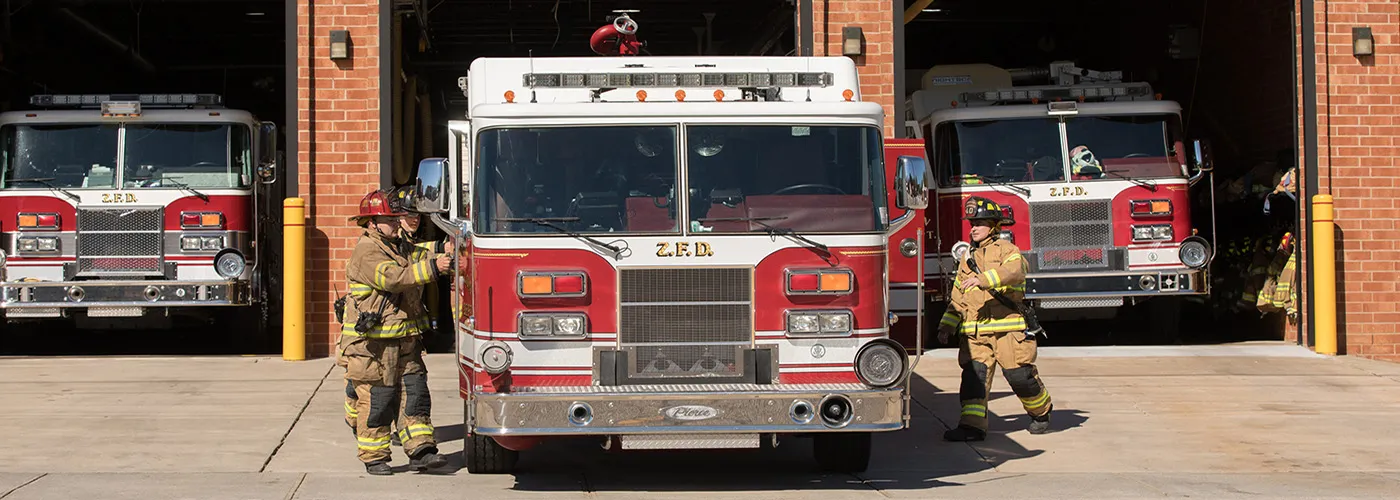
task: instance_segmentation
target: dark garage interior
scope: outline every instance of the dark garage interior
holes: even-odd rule
[[[1183,304],[1182,343],[1281,338],[1286,319],[1280,313],[1265,315],[1236,303],[1256,244],[1295,229],[1293,211],[1262,212],[1263,197],[1295,159],[1293,4],[1279,1],[1247,3],[1182,0],[1124,3],[1096,0],[980,2],[972,0],[905,1],[903,9],[922,3],[918,17],[903,26],[904,91],[914,91],[923,72],[937,64],[985,62],[1009,68],[1046,66],[1050,61],[1071,60],[1090,70],[1123,70],[1127,79],[1150,82],[1163,97],[1181,103],[1188,137],[1208,139],[1214,148],[1217,248],[1210,301]],[[5,0],[0,5],[0,110],[25,109],[30,95],[45,93],[212,93],[222,95],[225,107],[247,110],[286,129],[288,94],[286,0]],[[401,181],[420,157],[446,155],[447,121],[465,116],[465,100],[456,83],[474,58],[488,56],[592,56],[588,37],[621,9],[640,24],[638,35],[649,55],[797,55],[797,8],[790,0],[689,2],[676,0],[629,1],[581,0],[396,0],[388,24],[403,51],[397,67],[418,98],[416,106],[395,108],[400,136],[395,139]],[[1126,344],[1147,342],[1134,321],[1088,321],[1054,325],[1053,344]],[[1198,197],[1197,216],[1204,214],[1208,198]],[[839,33],[841,24],[827,21],[826,29]]]

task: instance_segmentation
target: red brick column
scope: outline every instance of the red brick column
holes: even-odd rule
[[[1317,99],[1318,186],[1305,186],[1307,199],[1318,193],[1333,195],[1335,204],[1338,293],[1339,349],[1348,355],[1400,361],[1400,255],[1400,193],[1400,49],[1400,6],[1391,0],[1314,1],[1317,91],[1314,96],[1304,95],[1299,81],[1300,96]],[[1375,41],[1375,56],[1353,56],[1352,27],[1370,27]],[[1306,120],[1299,102],[1299,116]]]
[[[842,56],[842,28],[848,26],[859,26],[862,30],[864,39],[864,55],[853,57],[860,74],[862,100],[881,104],[885,110],[885,137],[895,137],[894,124],[903,122],[903,117],[894,117],[894,61],[893,24],[896,9],[893,2],[873,0],[812,0],[813,22],[814,56]]]
[[[364,194],[379,187],[379,2],[374,0],[298,0],[298,139],[298,194],[307,200],[306,326],[308,356],[331,355],[331,346],[339,337],[331,305],[337,293],[346,292],[344,267],[361,230],[346,220],[358,211],[358,202]],[[329,57],[329,33],[333,30],[349,30],[352,48],[350,60],[332,61]]]

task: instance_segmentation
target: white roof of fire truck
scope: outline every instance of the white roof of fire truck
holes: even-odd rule
[[[845,57],[728,57],[694,56],[664,57],[643,56],[615,57],[478,58],[471,64],[468,75],[459,79],[459,84],[469,101],[469,117],[557,118],[615,116],[621,119],[640,116],[812,116],[856,116],[880,118],[883,108],[876,103],[861,102],[859,80],[854,61]]]
[[[1146,82],[1122,82],[1122,72],[1100,72],[1077,67],[1072,62],[1058,61],[1046,68],[1008,70],[988,64],[937,65],[923,75],[922,89],[913,93],[909,108],[915,120],[921,123],[952,120],[1043,116],[1047,114],[1081,114],[1088,115],[1178,113],[1180,105],[1172,101],[1161,101]],[[1046,84],[1016,86],[1015,80],[1038,79]]]
[[[49,95],[32,95],[29,102],[34,109],[0,113],[0,125],[17,123],[28,124],[97,123],[105,121],[179,123],[198,123],[223,122],[251,123],[256,121],[255,117],[246,111],[223,108],[221,96],[212,94],[69,94]]]

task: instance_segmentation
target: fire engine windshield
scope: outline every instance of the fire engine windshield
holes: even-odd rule
[[[1120,179],[1125,178],[1135,179],[1171,177],[1184,177],[1185,154],[1177,118],[1173,115],[1158,115],[1116,116],[1078,116],[1065,121],[1072,180]]]
[[[247,127],[233,124],[165,124],[127,123],[126,130],[123,182],[126,188],[174,188],[184,186],[199,188],[240,188],[248,186],[252,158],[251,135]]]
[[[580,233],[679,232],[672,190],[678,170],[676,127],[664,126],[552,126],[529,128],[498,128],[481,131],[477,141],[476,204],[481,207],[476,226],[479,233],[557,233],[562,230]]]
[[[1026,118],[1022,119],[976,120],[941,123],[934,132],[934,146],[931,154],[942,185],[979,184],[1002,182],[1052,182],[1064,180],[1062,153],[1058,120],[1053,118]]]
[[[783,125],[691,125],[687,127],[687,157],[690,227],[693,232],[766,232],[775,228],[803,232],[860,232],[881,230],[885,197],[882,142],[879,129],[867,126]]]
[[[0,185],[4,188],[113,188],[118,148],[118,124],[62,124],[58,125],[6,125],[0,131]]]

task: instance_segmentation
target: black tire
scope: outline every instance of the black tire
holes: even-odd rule
[[[822,470],[830,472],[848,473],[863,472],[867,469],[871,455],[872,439],[871,433],[865,432],[836,432],[815,435],[813,445],[814,457]]]
[[[466,469],[473,474],[508,474],[513,472],[519,456],[519,452],[504,448],[491,437],[477,434],[466,436],[464,446],[464,460]]]

